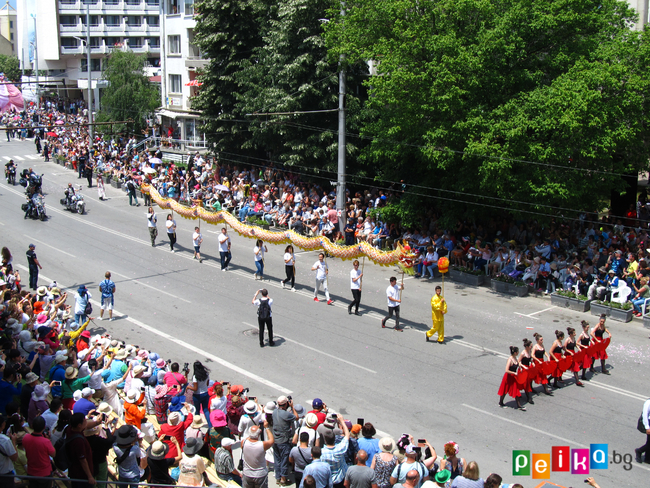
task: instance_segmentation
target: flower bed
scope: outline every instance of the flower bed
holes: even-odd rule
[[[556,306],[562,307],[581,312],[585,312],[590,310],[591,301],[584,295],[577,295],[573,291],[557,290],[555,293],[551,294],[551,303]]]

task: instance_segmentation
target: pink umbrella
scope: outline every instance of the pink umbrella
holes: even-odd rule
[[[200,82],[196,79],[194,79],[184,85],[186,86],[202,86],[203,83]]]
[[[58,120],[54,123],[57,125],[63,125],[64,123],[64,121],[62,120]]]

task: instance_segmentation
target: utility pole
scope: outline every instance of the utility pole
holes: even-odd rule
[[[89,150],[93,148],[94,129],[92,124],[93,122],[93,117],[92,113],[93,109],[92,92],[92,76],[91,72],[90,39],[90,3],[88,0],[87,3],[86,21],[87,27],[86,40],[87,60],[88,82],[88,119],[89,141]]]
[[[341,54],[340,59],[339,84],[338,130],[338,170],[336,207],[339,214],[339,228],[342,233],[345,227],[346,182],[346,135],[345,94],[346,90],[345,79],[345,71],[343,64],[345,57]],[[345,3],[341,1],[341,16],[345,17]]]
[[[36,82],[37,108],[40,109],[40,90],[39,77],[38,60],[37,37],[37,33],[36,16],[32,14],[32,16],[34,23],[34,54],[36,74]]]

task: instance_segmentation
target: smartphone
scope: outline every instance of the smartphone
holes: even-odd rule
[[[15,428],[13,424],[12,426],[11,424],[10,429],[11,434],[15,434],[16,432],[15,433]]]
[[[426,443],[426,439],[418,439],[418,444],[425,445]]]
[[[222,382],[222,385],[228,385],[231,383],[229,382],[226,381]]]
[[[110,423],[113,425],[116,425],[117,424],[119,419],[116,417],[112,419]]]
[[[53,384],[55,386],[61,386],[62,384],[62,382],[60,381],[54,381]]]
[[[249,400],[256,401],[257,397],[255,396],[252,396],[248,397]]]
[[[414,450],[416,453],[420,453],[421,451],[421,447],[417,446],[415,448],[414,446]]]
[[[164,435],[163,438],[163,440],[166,440],[171,441],[171,436],[168,435]]]
[[[329,416],[333,419],[337,419],[337,414],[335,413],[333,413]]]
[[[357,418],[357,424],[358,424],[362,426],[366,425],[365,424],[365,419],[361,418]]]

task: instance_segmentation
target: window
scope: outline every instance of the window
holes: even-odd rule
[[[159,27],[160,25],[160,20],[159,16],[147,16],[147,24],[151,27]]]
[[[144,46],[143,38],[138,37],[134,37],[132,38],[128,38],[128,44],[130,48],[135,49],[143,48]]]
[[[91,59],[91,71],[101,71],[102,69],[102,60],[100,59]],[[83,72],[87,72],[87,61],[86,57],[81,59],[80,70]]]
[[[106,37],[105,40],[106,47],[109,48],[120,47],[121,45],[121,41],[120,37]]]
[[[159,6],[159,0],[146,0],[146,4],[149,6]]]
[[[181,54],[181,46],[180,35],[177,35],[173,36],[168,36],[168,54]]]
[[[72,5],[76,4],[76,1],[78,0],[60,0],[61,4],[68,5]]]
[[[151,37],[153,38],[148,38],[149,46],[150,48],[155,49],[160,49],[160,38],[158,37]]]
[[[126,19],[126,24],[130,27],[138,27],[142,26],[142,18],[139,16],[127,16]]]
[[[180,13],[179,6],[179,2],[183,0],[168,0],[168,6],[167,13],[170,14],[178,14]]]
[[[101,38],[97,37],[91,37],[90,40],[90,47],[93,48],[97,48],[101,47]]]
[[[60,16],[60,24],[65,27],[75,27],[77,24],[77,17],[74,15],[64,15]],[[85,22],[85,17],[84,20]]]
[[[10,29],[13,29],[13,21],[11,20],[9,21],[10,27]]]
[[[134,6],[140,5],[141,1],[142,0],[126,0],[126,4],[129,5],[136,5]]]
[[[76,38],[70,37],[62,37],[61,40],[61,46],[65,49],[70,49],[77,48],[78,46],[78,42]]]
[[[109,5],[117,5],[119,4],[119,0],[104,0],[104,4]]]
[[[107,15],[105,18],[105,24],[110,27],[119,27],[121,23],[121,20],[119,16],[115,15]]]
[[[194,0],[185,0],[185,15],[191,16],[189,15],[194,15]]]
[[[169,92],[172,93],[182,93],[182,79],[181,75],[174,74],[170,74],[169,77]]]
[[[91,15],[90,18],[90,26],[94,27],[99,26],[99,21],[100,23],[99,16],[97,15]],[[84,26],[85,27],[86,25],[86,16],[82,14],[81,19]]]
[[[81,0],[81,3],[84,5],[96,5],[98,2],[98,0]],[[73,1],[72,3],[74,3]]]
[[[12,33],[10,33],[10,41],[13,41],[14,39],[14,34]]]

